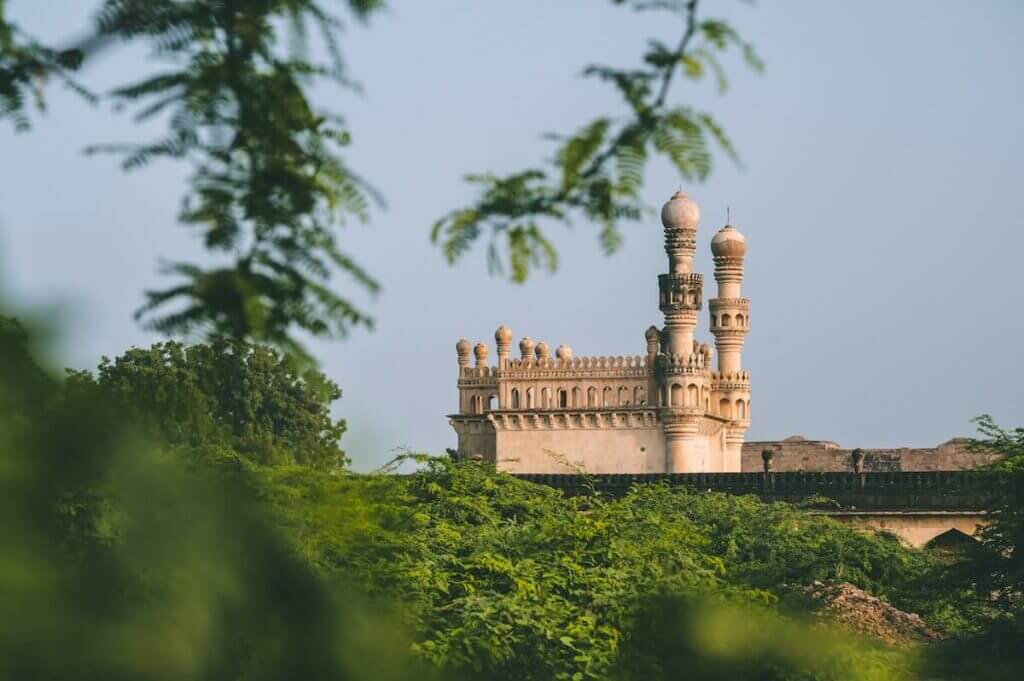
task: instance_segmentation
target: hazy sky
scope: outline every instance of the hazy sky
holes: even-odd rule
[[[715,291],[708,242],[732,206],[733,223],[749,238],[744,295],[752,300],[752,321],[742,362],[752,374],[752,423],[748,440],[800,435],[836,440],[845,446],[929,446],[973,431],[968,419],[986,411],[1006,425],[1024,425],[1024,288],[1021,283],[1024,213],[1020,203],[1024,164],[1024,3],[1013,0],[814,2],[706,2],[705,14],[729,16],[763,55],[768,70],[758,77],[731,63],[732,87],[721,97],[708,85],[674,87],[671,99],[708,108],[721,119],[743,157],[742,170],[721,159],[709,183],[685,187],[703,208],[696,268],[706,274],[705,300]],[[432,220],[473,196],[460,178],[469,171],[516,171],[549,155],[543,132],[569,132],[596,114],[623,112],[605,86],[577,77],[588,61],[634,65],[651,35],[673,42],[680,29],[655,15],[635,14],[600,0],[419,0],[392,0],[390,10],[342,36],[350,68],[367,90],[362,97],[324,87],[317,96],[347,117],[355,138],[348,162],[384,192],[390,204],[368,224],[346,227],[342,241],[382,282],[385,290],[370,304],[378,329],[313,347],[325,370],[345,391],[337,412],[350,420],[345,446],[360,470],[382,463],[398,445],[436,453],[456,441],[445,415],[456,408],[456,340],[463,335],[493,347],[494,328],[506,322],[516,336],[572,345],[577,355],[643,353],[645,327],[659,323],[656,276],[667,268],[658,218],[625,226],[626,246],[611,259],[600,255],[594,226],[553,227],[563,260],[559,273],[516,286],[488,276],[482,251],[451,269],[427,239]],[[58,354],[68,366],[93,367],[100,356],[157,340],[131,320],[145,288],[166,283],[157,272],[158,260],[196,257],[201,247],[175,219],[188,168],[168,162],[125,176],[113,158],[83,156],[87,143],[145,138],[124,114],[86,104],[55,88],[48,93],[49,110],[30,134],[16,135],[0,124],[0,275],[6,300],[22,307],[56,304],[65,338]],[[11,0],[10,15],[47,40],[78,35],[95,0]],[[155,68],[142,52],[112,51],[83,75],[100,90]],[[657,163],[648,170],[644,197],[655,209],[681,185],[669,166]],[[710,341],[706,312],[701,317],[697,338]]]

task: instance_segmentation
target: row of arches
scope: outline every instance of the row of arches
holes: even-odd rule
[[[684,293],[678,290],[674,290],[670,292],[662,291],[660,297],[661,304],[674,303],[683,303],[685,298],[686,305],[694,306],[698,305],[698,295],[696,291],[692,290],[686,292],[684,297]]]
[[[521,390],[515,387],[511,390],[509,408],[514,409],[543,409],[592,408],[626,406],[646,406],[644,390],[640,385],[631,389],[622,385],[617,390],[607,386],[601,390],[591,385],[584,394],[581,388],[575,387],[570,390],[562,388],[555,390],[544,387],[537,391],[532,387]],[[709,389],[692,383],[687,385],[675,383],[660,390],[660,404],[664,406],[683,407],[703,407],[706,411],[710,411]],[[749,419],[749,400],[721,398],[717,406],[717,415],[727,418]],[[487,396],[477,395],[471,398],[471,413],[479,414],[494,410],[497,396],[492,394]]]
[[[746,328],[749,322],[749,317],[739,313],[734,316],[727,313],[725,313],[717,317],[712,316],[712,324],[721,328],[728,328],[734,326],[738,328]]]
[[[660,397],[662,406],[685,407],[703,407],[705,411],[711,412],[709,389],[693,383],[686,385],[675,383],[670,386],[662,388]],[[717,407],[717,414],[726,418],[735,419],[744,419],[749,418],[749,400],[739,399],[733,401],[728,398],[720,398]]]
[[[552,389],[544,386],[537,391],[533,386],[524,389],[512,388],[510,392],[509,408],[517,409],[591,408],[625,406],[645,406],[646,400],[643,387],[637,386],[630,388],[622,385],[617,389],[607,386],[600,390],[594,385],[584,391],[580,387]]]

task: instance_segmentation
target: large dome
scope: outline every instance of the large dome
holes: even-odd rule
[[[714,256],[733,257],[744,257],[746,252],[746,240],[742,233],[741,233],[732,226],[727,224],[714,236],[711,242],[711,251]]]
[[[700,219],[700,213],[698,205],[683,192],[678,190],[663,206],[661,213],[662,223],[666,229],[677,229],[696,230]]]

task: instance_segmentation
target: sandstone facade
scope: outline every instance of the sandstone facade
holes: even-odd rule
[[[663,328],[649,327],[644,335],[645,354],[633,356],[574,357],[568,345],[559,346],[552,358],[548,344],[525,337],[519,342],[520,358],[511,358],[512,331],[503,325],[495,333],[497,361],[494,367],[488,364],[489,348],[483,343],[457,342],[459,410],[448,417],[459,437],[458,456],[494,462],[500,470],[518,473],[556,473],[583,470],[592,473],[740,472],[743,438],[750,425],[750,376],[741,366],[741,353],[749,325],[749,300],[740,297],[747,240],[732,225],[724,226],[711,241],[718,296],[709,300],[710,331],[715,336],[715,349],[694,339],[698,315],[703,307],[703,276],[693,270],[699,214],[697,204],[680,191],[664,205],[661,213],[670,272],[659,276],[659,307],[664,316]]]

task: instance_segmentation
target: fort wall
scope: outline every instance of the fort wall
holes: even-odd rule
[[[877,473],[971,470],[983,467],[995,461],[999,457],[993,453],[971,450],[969,438],[954,438],[936,447],[928,448],[907,448],[873,449],[863,448],[863,472]],[[773,449],[772,471],[779,472],[814,471],[823,472],[852,472],[851,449],[844,448],[835,442],[820,440],[808,440],[797,435],[780,441],[755,441],[743,443],[741,457],[741,471],[746,472],[759,472],[763,470],[762,450]]]

